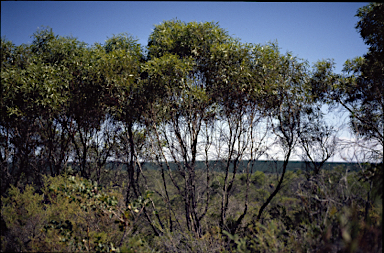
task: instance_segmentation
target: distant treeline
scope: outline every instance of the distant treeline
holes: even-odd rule
[[[238,173],[244,172],[249,162],[249,165],[253,172],[257,171],[261,171],[265,173],[279,173],[283,165],[283,161],[274,161],[262,160],[251,162],[244,160],[239,162],[237,172]],[[326,170],[333,170],[339,168],[348,169],[348,171],[360,171],[360,163],[330,162],[326,162],[322,168]],[[305,171],[309,163],[302,161],[292,161],[288,163],[287,170],[296,172],[297,170]],[[210,160],[208,166],[214,171],[220,172],[225,170],[225,161]],[[160,170],[162,165],[166,169],[166,163],[159,164],[154,162],[143,162],[141,165],[144,170]],[[115,170],[116,169],[127,170],[127,164],[122,162],[111,161],[106,164],[106,169],[111,170],[109,169]],[[206,168],[206,163],[203,161],[197,161],[195,166],[197,170]],[[170,170],[176,170],[179,166],[183,166],[183,163],[178,164],[173,162],[169,162]],[[76,170],[77,166],[70,162],[67,164]],[[233,163],[230,167],[230,172],[233,172]]]

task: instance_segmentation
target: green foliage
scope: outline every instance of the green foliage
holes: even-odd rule
[[[253,183],[256,186],[260,187],[265,181],[265,174],[261,171],[257,171],[253,173],[250,180],[252,184]]]
[[[338,86],[338,101],[350,112],[351,128],[359,137],[366,137],[373,141],[378,142],[382,148],[384,140],[383,133],[383,88],[384,90],[383,71],[383,44],[383,28],[384,24],[383,3],[372,3],[359,9],[356,15],[359,19],[356,28],[369,48],[367,54],[361,57],[346,61],[344,68],[345,75]],[[383,154],[379,147],[373,147],[369,155],[378,161],[382,161]]]
[[[381,250],[382,208],[383,136],[382,123],[383,57],[383,4],[374,2],[358,10],[356,28],[369,48],[368,54],[345,62],[343,75],[333,73],[335,63],[330,59],[318,61],[309,72],[308,63],[289,52],[282,54],[274,41],[263,45],[242,43],[214,22],[188,23],[177,20],[165,21],[155,27],[149,38],[145,54],[141,45],[128,33],[114,35],[103,43],[89,46],[75,38],[55,35],[50,28],[39,29],[33,36],[33,44],[16,46],[5,38],[1,38],[0,164],[1,174],[1,251],[49,251],[198,252],[360,252],[373,252]],[[322,107],[326,102],[330,105],[340,104],[350,112],[350,125],[364,149],[361,154],[365,159],[356,173],[343,166],[324,171],[326,161],[343,147],[337,143],[336,128],[326,121]],[[255,163],[262,154],[273,158],[272,144],[284,155],[284,162]],[[301,151],[307,173],[301,172],[290,158]],[[296,171],[288,171],[292,163]]]
[[[381,3],[371,3],[361,8],[360,7],[356,15],[360,19],[356,25],[356,28],[360,34],[366,44],[370,46],[369,50],[371,54],[372,53],[383,53],[384,40],[383,27],[384,23],[383,4]]]
[[[143,97],[147,97],[149,99],[149,93],[144,90],[144,84],[140,76],[142,67],[141,62],[143,58],[141,47],[133,37],[127,34],[120,34],[106,40],[106,41],[102,48],[98,46],[99,49],[105,50],[105,52],[100,53],[103,66],[102,72],[106,79],[106,95],[107,99],[106,103],[111,106],[111,108],[115,115],[116,119],[125,122],[140,120],[140,110],[145,110],[146,106],[146,103]]]
[[[187,58],[191,56],[198,59],[207,60],[207,53],[209,52],[211,45],[224,43],[228,41],[229,39],[228,33],[223,29],[219,27],[217,23],[210,22],[200,23],[193,22],[187,23],[176,20],[172,20],[170,21],[166,21],[156,26],[152,34],[150,35],[148,45],[149,49],[148,53],[150,57],[155,57],[159,58],[163,56],[165,51],[166,52],[177,55],[182,58]]]
[[[3,238],[4,244],[3,250],[21,250],[44,251],[48,250],[71,251],[95,251],[99,252],[110,251],[119,251],[119,244],[129,248],[129,244],[122,244],[125,234],[129,234],[135,224],[143,209],[148,203],[151,193],[147,192],[145,196],[140,197],[125,208],[118,203],[118,198],[123,197],[117,192],[106,192],[95,183],[79,177],[63,175],[65,176],[47,177],[45,181],[45,187],[42,195],[36,193],[32,186],[27,185],[22,193],[17,187],[11,187],[6,198],[2,198],[2,215],[5,219],[6,225],[9,229],[9,233]],[[121,231],[123,234],[116,231]]]
[[[372,3],[359,9],[356,15],[360,19],[356,26],[356,28],[365,42],[369,47],[368,53],[364,56],[364,60],[355,63],[359,70],[357,80],[352,85],[355,90],[351,92],[352,97],[355,101],[359,101],[359,106],[352,118],[355,131],[362,135],[372,138],[378,138],[383,145],[383,108],[384,72],[384,28],[384,5],[381,3]],[[350,71],[347,65],[346,70]]]
[[[42,224],[46,218],[45,214],[41,212],[43,208],[42,199],[43,201],[43,196],[36,194],[33,186],[27,185],[22,192],[16,187],[12,186],[8,192],[8,197],[2,197],[1,200],[2,204],[1,209],[1,214],[4,219],[9,234],[7,234],[1,239],[2,243],[2,251],[20,251],[33,250],[33,245],[37,243],[41,234]]]

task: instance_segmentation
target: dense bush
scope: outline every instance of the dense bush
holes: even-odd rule
[[[12,186],[7,193],[7,197],[2,197],[2,217],[5,221],[6,231],[2,238],[2,251],[65,251],[69,252],[80,251],[96,251],[100,252],[111,251],[117,251],[121,248],[128,249],[132,247],[145,251],[145,246],[142,240],[131,235],[131,231],[136,224],[149,195],[144,198],[140,198],[133,202],[125,209],[123,197],[119,191],[102,189],[99,185],[78,176],[63,175],[54,177],[44,177],[44,187],[37,192],[30,184],[20,189]]]
[[[230,207],[227,231],[219,228],[220,217],[214,214],[218,207],[212,206],[209,215],[203,223],[203,237],[198,237],[185,229],[172,231],[154,222],[161,230],[161,234],[155,236],[150,226],[142,217],[144,208],[152,200],[156,203],[163,203],[160,199],[150,193],[132,202],[128,207],[124,207],[124,194],[120,189],[106,183],[104,187],[78,176],[65,174],[54,177],[44,177],[44,188],[37,189],[31,185],[20,187],[12,186],[2,198],[1,216],[4,221],[4,228],[1,235],[2,251],[94,251],[103,252],[107,251],[174,252],[221,252],[225,251],[248,252],[304,252],[311,251],[379,252],[382,247],[382,201],[373,201],[368,203],[363,199],[366,194],[361,190],[369,188],[369,183],[360,181],[358,172],[349,173],[341,169],[324,172],[309,180],[303,175],[292,172],[282,191],[271,203],[267,213],[260,222],[255,222],[255,216],[244,219],[236,234],[230,234],[231,224],[230,219],[235,220],[240,213],[236,211],[236,202]],[[249,205],[251,210],[256,209],[265,200],[258,195],[258,190],[249,196]],[[176,198],[172,205],[182,229],[184,223],[180,198]],[[166,222],[167,218],[166,206],[154,204],[162,222]],[[257,185],[258,189],[269,189],[272,181],[266,174],[265,180]],[[250,178],[259,178],[262,173],[256,172]],[[176,197],[177,192],[174,188],[171,197]],[[221,197],[213,195],[213,203]],[[155,183],[156,178],[152,177],[148,183]],[[233,198],[242,198],[240,192]]]

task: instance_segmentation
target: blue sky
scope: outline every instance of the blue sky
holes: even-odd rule
[[[366,54],[367,48],[354,27],[358,20],[355,16],[358,8],[368,3],[268,3],[246,2],[128,2],[121,1],[111,2],[90,1],[80,2],[59,1],[55,2],[21,2],[15,1],[7,2],[1,1],[1,35],[12,41],[17,45],[32,42],[31,36],[39,27],[48,26],[52,28],[54,33],[63,36],[71,35],[91,45],[96,42],[102,43],[114,34],[126,32],[137,38],[141,44],[145,46],[154,26],[165,20],[176,18],[184,22],[197,21],[215,21],[231,35],[240,38],[242,42],[261,43],[277,40],[283,54],[288,50],[298,57],[308,60],[310,64],[320,59],[333,58],[336,63],[336,72],[340,72],[345,60]]]

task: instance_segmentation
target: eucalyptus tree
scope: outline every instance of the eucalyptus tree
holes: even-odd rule
[[[348,111],[351,132],[356,136],[353,145],[357,145],[356,159],[360,162],[371,164],[367,166],[363,166],[360,174],[362,180],[367,180],[370,184],[370,189],[367,196],[366,207],[366,213],[368,213],[370,204],[375,197],[380,196],[382,200],[383,176],[383,148],[384,144],[383,129],[384,115],[383,117],[384,105],[384,100],[383,96],[384,90],[384,28],[384,5],[381,3],[371,3],[358,9],[356,16],[359,20],[355,27],[365,43],[368,47],[368,52],[363,56],[348,60],[344,63],[343,74],[341,75],[333,73],[333,66],[332,62],[324,62],[316,70],[324,76],[331,76],[331,78],[322,78],[323,88],[319,95],[325,100],[332,104],[336,103]],[[375,196],[370,195],[373,192]],[[346,144],[351,146],[351,143]]]
[[[371,156],[374,160],[383,162],[383,148],[384,144],[383,129],[384,115],[383,117],[384,105],[384,100],[383,96],[384,88],[384,18],[384,7],[383,3],[372,3],[359,9],[356,15],[359,19],[356,28],[359,33],[368,47],[368,52],[363,56],[347,61],[344,66],[344,71],[349,74],[340,87],[342,93],[338,100],[339,103],[350,112],[351,124],[352,130],[358,135],[378,144],[376,147],[370,148]]]
[[[149,190],[146,177],[142,172],[142,164],[150,157],[148,150],[149,148],[147,122],[150,107],[159,90],[148,79],[147,60],[143,53],[143,49],[131,35],[122,33],[106,40],[102,48],[104,52],[102,59],[103,63],[103,74],[105,77],[107,91],[105,95],[105,102],[108,107],[107,112],[112,132],[108,135],[114,139],[111,143],[114,147],[107,145],[113,153],[113,158],[123,162],[126,166],[127,170],[127,185],[125,197],[126,206],[130,204],[132,199],[136,199],[144,194],[143,189]],[[143,210],[146,218],[156,235],[162,233],[155,226],[149,211],[151,207],[145,207]],[[158,214],[155,214],[159,223],[162,223]],[[151,200],[152,207],[154,207],[153,201]],[[139,180],[144,177],[144,181]]]
[[[39,132],[40,137],[44,144],[41,153],[46,155],[48,162],[48,166],[52,175],[59,174],[70,157],[71,147],[74,140],[70,137],[74,135],[72,128],[73,120],[69,115],[69,106],[73,92],[72,82],[73,76],[73,65],[78,65],[80,61],[78,58],[85,49],[86,44],[81,42],[74,38],[70,37],[62,37],[54,34],[50,28],[43,28],[35,33],[33,42],[31,48],[36,61],[42,68],[51,69],[50,75],[43,73],[39,76],[32,76],[36,83],[35,85],[44,91],[43,96],[48,102],[42,102],[43,109],[35,111],[40,115],[39,117],[41,128]],[[54,103],[50,102],[52,99]]]
[[[180,196],[184,194],[182,189],[176,181],[171,170],[169,161],[170,157],[166,152],[166,146],[172,145],[167,138],[170,134],[166,132],[166,124],[171,121],[173,116],[177,116],[178,110],[178,100],[176,92],[180,93],[184,85],[185,80],[183,77],[187,75],[189,69],[190,69],[188,60],[183,60],[174,55],[167,54],[159,58],[155,58],[147,61],[144,67],[145,73],[148,73],[148,79],[154,89],[152,90],[156,95],[156,101],[152,103],[145,119],[151,142],[151,155],[160,167],[163,185],[163,189],[156,191],[163,199],[167,206],[167,221],[169,229],[173,231],[174,227],[174,223],[179,224],[179,228],[182,228],[174,211],[174,207],[171,205],[168,190],[170,186],[167,185],[166,176],[170,177]]]
[[[88,162],[90,149],[94,136],[101,130],[101,126],[105,119],[107,108],[105,102],[105,96],[107,92],[106,78],[103,74],[104,63],[102,57],[105,51],[97,44],[92,47],[84,49],[75,64],[73,64],[71,84],[71,97],[68,110],[70,118],[73,119],[73,134],[71,135],[73,142],[73,148],[76,162],[78,162],[81,173],[83,177],[88,178],[91,176],[92,169]]]
[[[68,39],[55,36],[50,29],[43,29],[33,34],[33,41],[31,45],[23,45],[16,47],[10,43],[2,40],[2,51],[6,52],[2,58],[2,70],[1,74],[3,91],[2,108],[2,126],[6,135],[5,145],[12,149],[12,154],[10,158],[16,183],[22,172],[28,176],[34,174],[38,178],[48,168],[52,175],[58,173],[68,157],[68,137],[62,130],[58,118],[62,113],[63,106],[68,100],[68,82],[69,76],[64,61],[68,55],[68,48],[77,44]]]
[[[302,119],[302,124],[305,126],[299,138],[299,145],[302,152],[300,156],[306,167],[306,175],[308,179],[313,176],[319,174],[322,168],[328,160],[336,154],[341,149],[338,147],[339,141],[337,137],[338,133],[338,129],[330,123],[324,120],[324,113],[321,109],[321,104],[314,104],[304,109]]]
[[[263,145],[263,140],[267,135],[266,125],[261,124],[265,119],[265,115],[263,110],[258,104],[263,81],[254,66],[254,58],[252,52],[256,46],[240,43],[237,39],[228,43],[216,45],[212,48],[212,58],[215,62],[216,75],[212,75],[214,79],[213,85],[216,92],[215,100],[218,108],[215,124],[216,130],[214,134],[212,147],[215,151],[215,159],[222,161],[222,166],[224,177],[222,184],[221,201],[220,227],[223,229],[229,229],[233,234],[247,213],[248,207],[249,179],[252,172],[254,161],[264,153],[265,149]],[[227,214],[231,199],[231,193],[234,188],[235,180],[236,176],[239,171],[240,160],[248,159],[247,167],[245,168],[246,178],[245,200],[231,200],[237,203],[244,201],[244,207],[240,216],[236,218]],[[235,219],[235,222],[226,222]]]
[[[364,60],[360,71],[361,75],[357,78],[358,94],[356,97],[359,102],[358,112],[354,112],[352,119],[357,133],[376,142],[371,146],[369,159],[377,163],[370,167],[364,176],[366,180],[370,181],[372,196],[368,195],[367,202],[370,202],[377,197],[383,198],[383,184],[384,162],[383,150],[384,144],[384,132],[383,128],[384,124],[384,57],[384,3],[372,3],[359,9],[356,16],[360,18],[359,22],[355,25],[365,44],[369,46],[368,51],[364,56]],[[367,203],[365,217],[367,217],[369,206]]]
[[[366,180],[370,182],[370,190],[367,196],[366,214],[368,211],[369,205],[372,201],[371,191],[375,192],[376,196],[382,196],[383,150],[384,141],[383,134],[383,110],[384,106],[383,91],[384,85],[383,74],[383,40],[383,28],[384,26],[383,3],[372,3],[358,9],[356,16],[360,19],[355,27],[360,34],[368,48],[368,52],[362,57],[358,57],[348,60],[344,64],[343,73],[339,74],[333,73],[334,65],[333,61],[327,60],[318,62],[315,67],[314,77],[311,84],[312,88],[312,96],[320,101],[326,102],[332,105],[339,105],[349,113],[349,123],[351,132],[355,135],[355,139],[346,143],[347,148],[354,146],[358,149],[355,152],[355,159],[363,163],[374,163],[367,166],[363,166],[360,175],[362,180]]]
[[[316,69],[317,81],[312,84],[315,95],[320,99],[332,104],[338,104],[348,111],[350,118],[350,127],[353,133],[361,140],[360,145],[361,149],[368,151],[367,162],[377,161],[382,162],[383,156],[383,146],[384,142],[383,133],[383,113],[384,103],[383,94],[384,82],[383,63],[384,37],[383,28],[384,24],[383,3],[373,3],[360,8],[356,15],[359,19],[356,28],[360,34],[368,48],[368,52],[362,57],[358,57],[348,60],[344,63],[343,74],[337,74],[333,72],[334,64],[332,61],[322,61],[317,64]]]
[[[149,79],[158,81],[162,88],[164,95],[161,106],[166,116],[159,126],[153,125],[158,130],[156,134],[165,146],[162,148],[160,143],[156,146],[161,149],[159,157],[164,160],[172,159],[177,165],[177,174],[183,182],[172,180],[173,184],[178,190],[183,199],[185,211],[185,220],[188,230],[194,231],[197,235],[201,235],[201,220],[206,214],[209,203],[207,195],[204,196],[203,192],[208,192],[210,176],[208,171],[204,180],[198,180],[196,172],[196,160],[200,155],[204,158],[204,152],[198,152],[206,149],[199,146],[203,125],[215,116],[216,109],[215,104],[218,94],[215,84],[219,78],[223,78],[213,56],[213,50],[221,45],[235,42],[228,34],[216,24],[211,22],[201,23],[192,22],[186,23],[176,20],[164,22],[156,26],[149,39],[148,46],[149,70]],[[168,168],[168,175],[172,177],[172,172]],[[204,187],[198,187],[198,182],[202,183]],[[203,196],[198,203],[198,196]],[[208,142],[202,145],[209,145]]]
[[[280,147],[283,154],[283,163],[277,185],[267,199],[260,208],[256,220],[260,220],[264,210],[281,189],[283,185],[285,173],[290,159],[296,149],[301,135],[306,126],[302,121],[302,113],[309,104],[311,104],[311,99],[307,96],[308,92],[308,82],[309,78],[307,68],[307,63],[293,56],[289,52],[284,55],[280,53],[276,44],[272,43],[262,47],[258,46],[254,52],[257,57],[257,61],[255,61],[255,69],[259,69],[256,73],[264,77],[264,82],[259,97],[261,105],[270,119],[271,128],[275,136],[276,142]]]
[[[22,171],[27,170],[29,154],[33,148],[31,137],[36,127],[33,123],[34,117],[29,113],[33,112],[33,105],[24,102],[28,95],[28,88],[26,83],[28,82],[25,77],[29,67],[31,50],[27,45],[16,46],[5,38],[1,38],[1,166],[2,190],[5,190],[9,184],[16,183],[19,181]]]
[[[136,165],[138,161],[136,148],[138,139],[136,137],[144,131],[139,129],[143,122],[142,115],[147,109],[150,98],[150,90],[146,85],[146,81],[144,77],[142,80],[141,69],[144,58],[141,47],[133,37],[127,34],[120,34],[107,39],[103,47],[105,53],[103,57],[104,66],[103,70],[105,74],[109,109],[110,116],[121,130],[117,132],[116,140],[118,147],[116,158],[122,160],[127,164],[128,184],[127,189],[126,202],[129,203],[131,198],[136,198],[140,195],[138,187],[138,179],[140,174],[140,170]]]

